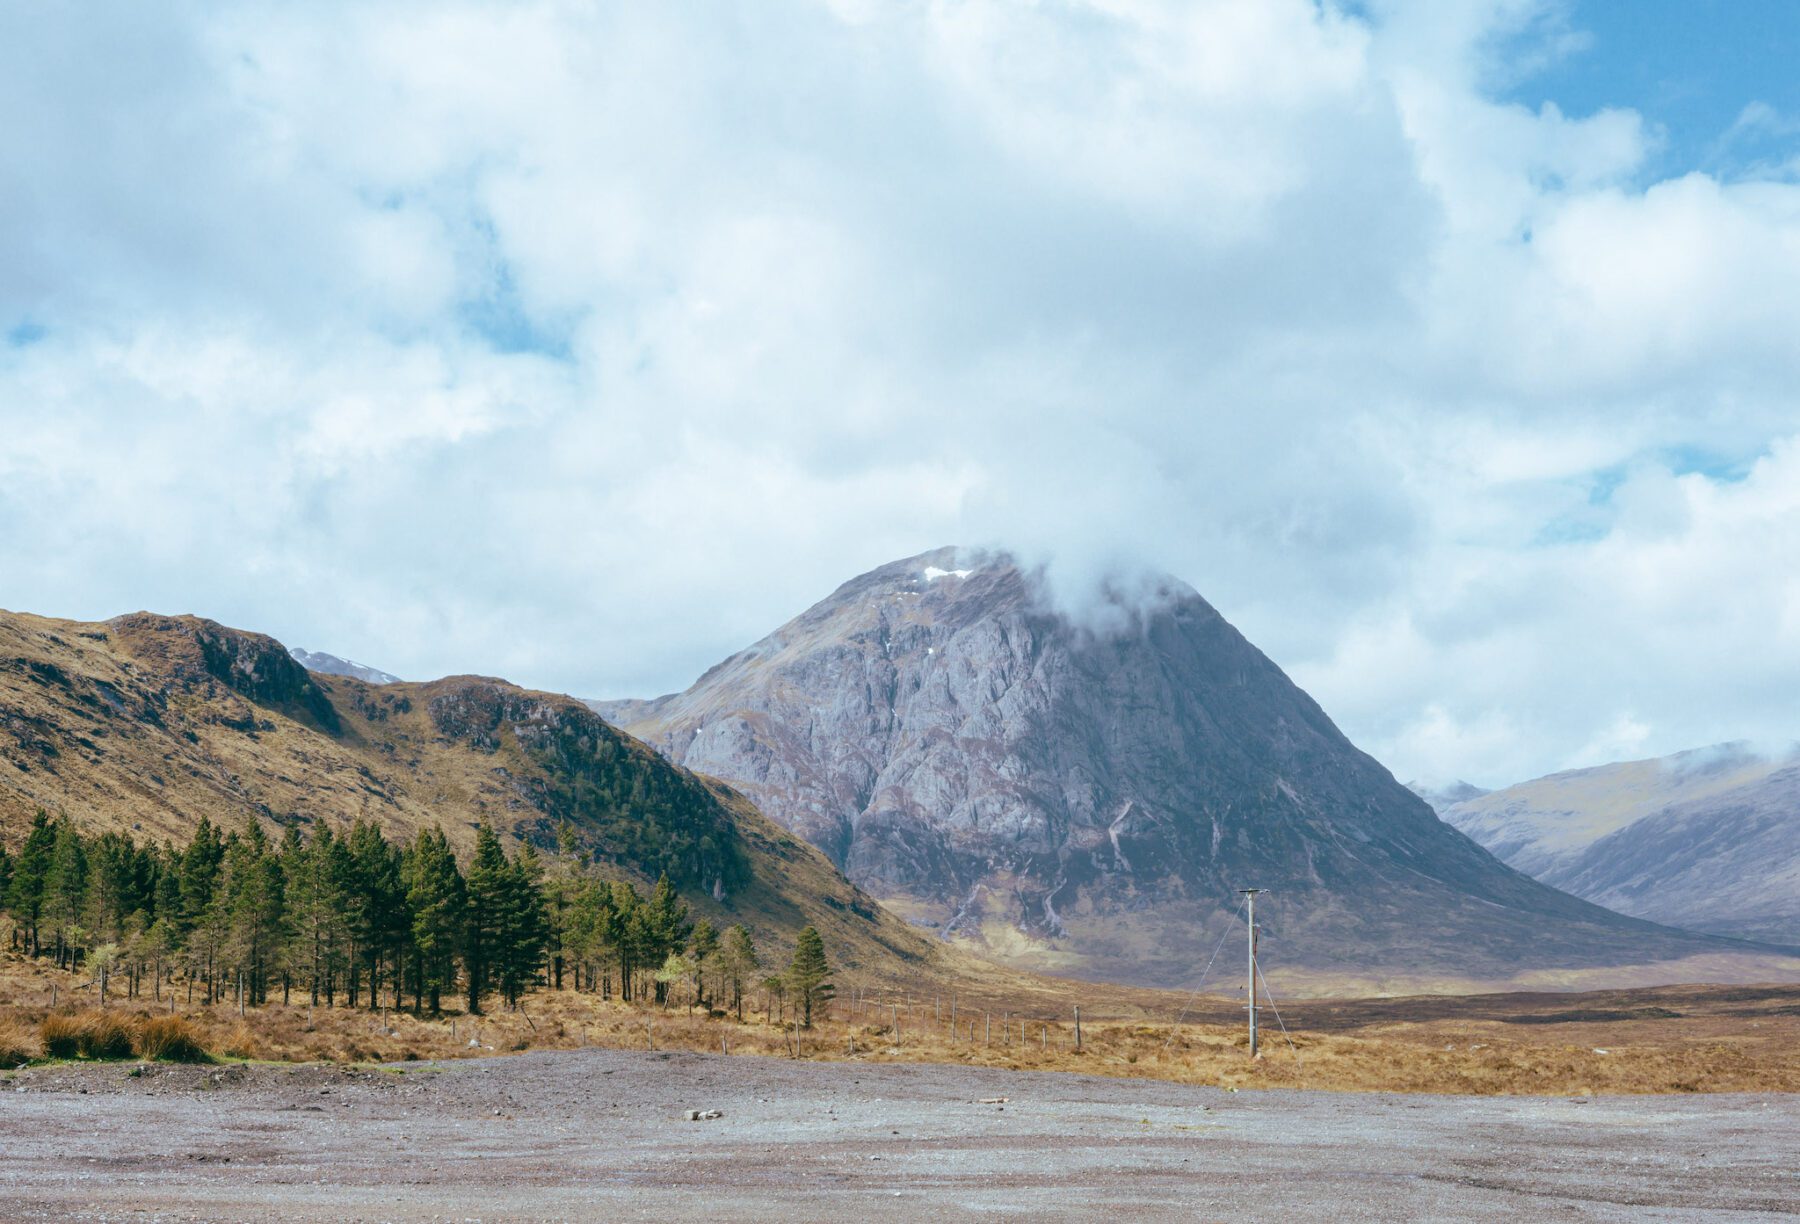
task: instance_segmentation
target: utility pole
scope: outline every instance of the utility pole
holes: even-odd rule
[[[1257,929],[1254,912],[1255,898],[1263,889],[1249,888],[1236,890],[1246,897],[1248,932],[1247,942],[1248,958],[1247,1001],[1249,1052],[1253,1059],[1258,1053],[1257,1006],[1256,996],[1257,984]]]

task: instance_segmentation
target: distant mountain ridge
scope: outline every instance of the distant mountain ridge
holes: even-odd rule
[[[1475,797],[1444,808],[1443,817],[1512,865],[1552,885],[1624,913],[1699,930],[1800,946],[1800,751],[1766,756],[1734,742],[1657,758],[1562,772]]]
[[[1345,739],[1320,708],[1186,584],[1162,578],[1128,598],[1110,594],[1089,627],[1053,609],[1038,576],[1007,556],[942,548],[856,577],[773,633],[707,671],[689,690],[649,701],[594,702],[594,707],[687,767],[732,781],[777,820],[825,850],[853,879],[918,923],[984,943],[989,953],[1025,967],[1159,985],[1191,979],[1246,884],[1270,888],[1266,934],[1282,964],[1399,980],[1490,979],[1727,953],[1740,947],[1634,922],[1538,884],[1487,854]]]
[[[295,647],[289,649],[290,655],[309,671],[321,674],[345,676],[361,680],[371,684],[380,685],[400,683],[399,677],[362,664],[323,652],[315,652]]]

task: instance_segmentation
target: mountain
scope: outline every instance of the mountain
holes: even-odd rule
[[[712,667],[687,691],[647,701],[596,702],[594,707],[686,767],[733,782],[770,815],[824,850],[853,880],[917,923],[982,944],[988,953],[1018,966],[1135,983],[1193,982],[1246,885],[1275,890],[1259,907],[1271,964],[1310,971],[1315,982],[1427,985],[1516,979],[1527,971],[1546,984],[1601,966],[1638,966],[1639,981],[1703,971],[1645,965],[1710,955],[1710,977],[1739,972],[1716,958],[1757,950],[1626,919],[1530,880],[1437,819],[1430,806],[1346,740],[1321,709],[1189,587],[1169,578],[1104,595],[1080,620],[1053,608],[1040,577],[1008,557],[942,549],[864,573],[759,642]]]
[[[1423,799],[1440,815],[1448,808],[1456,804],[1480,797],[1491,792],[1464,781],[1458,780],[1442,786],[1433,786],[1417,781],[1406,782],[1406,788]]]
[[[607,874],[647,885],[667,871],[697,913],[720,925],[744,921],[774,958],[808,922],[817,925],[841,967],[893,975],[913,973],[940,960],[939,950],[843,879],[824,856],[766,820],[739,794],[666,761],[574,700],[475,676],[383,685],[306,671],[276,640],[190,616],[126,615],[104,623],[77,623],[0,611],[0,833],[14,848],[37,807],[65,814],[86,832],[127,831],[138,839],[186,839],[202,815],[229,829],[252,817],[271,827],[373,819],[393,838],[436,824],[465,855],[482,820],[510,838],[552,847],[558,822],[567,820]]]
[[[1693,929],[1800,945],[1800,752],[1765,757],[1740,744],[1725,744],[1668,756],[1558,773],[1464,801],[1444,810],[1444,818],[1516,867],[1549,884],[1624,913]]]
[[[296,647],[289,650],[291,656],[309,671],[320,674],[352,677],[374,685],[383,685],[400,682],[398,677],[353,661],[323,652],[314,652]]]

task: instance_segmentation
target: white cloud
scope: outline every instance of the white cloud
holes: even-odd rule
[[[331,5],[114,13],[112,22],[18,9],[0,19],[0,338],[0,464],[0,604],[75,615],[187,607],[412,676],[470,669],[597,695],[670,689],[862,568],[943,542],[1004,543],[1058,559],[1067,587],[1124,559],[1170,568],[1202,589],[1398,773],[1500,782],[1611,751],[1662,751],[1722,738],[1792,739],[1800,664],[1799,439],[1800,188],[1774,178],[1641,180],[1658,119],[1619,108],[1578,115],[1495,102],[1498,35],[1530,28],[1551,52],[1580,42],[1557,6],[1514,0],[1382,4],[1370,20],[1308,2],[862,5],[840,1],[727,12],[670,5]]]

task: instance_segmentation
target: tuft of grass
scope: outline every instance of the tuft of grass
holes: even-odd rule
[[[134,1031],[132,1021],[127,1017],[114,1012],[88,1011],[80,1013],[52,1013],[44,1017],[39,1026],[39,1038],[45,1056],[56,1059],[88,1058],[97,1059],[121,1059],[132,1057]]]
[[[77,1057],[83,1025],[78,1017],[64,1013],[53,1013],[44,1017],[39,1026],[39,1035],[44,1056],[54,1059],[71,1059]]]
[[[137,1037],[137,1049],[140,1056],[156,1061],[190,1063],[210,1062],[210,1057],[202,1045],[196,1030],[183,1018],[170,1015],[148,1018],[140,1025]]]
[[[93,1011],[77,1018],[80,1026],[77,1036],[77,1049],[83,1057],[95,1059],[124,1059],[133,1056],[133,1025],[129,1019],[113,1012]]]
[[[37,1037],[29,1026],[14,1019],[0,1020],[0,1067],[12,1068],[38,1057],[40,1045]]]
[[[218,1046],[227,1057],[248,1060],[252,1060],[261,1057],[264,1047],[252,1025],[240,1020],[227,1031]]]

